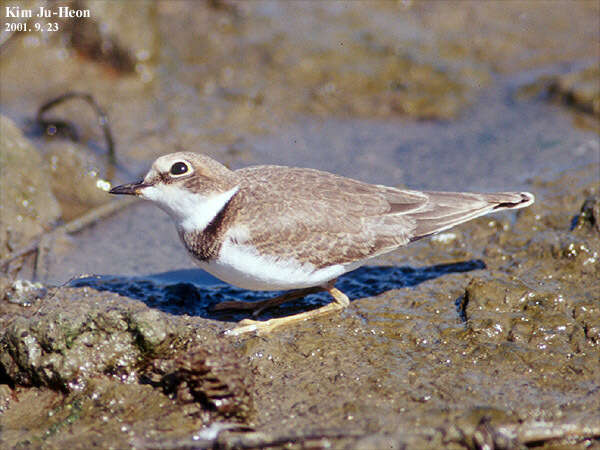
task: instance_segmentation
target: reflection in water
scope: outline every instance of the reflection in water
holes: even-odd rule
[[[210,312],[211,308],[219,302],[231,300],[258,301],[270,296],[279,296],[280,292],[249,291],[228,285],[200,270],[181,270],[142,277],[128,277],[105,275],[81,278],[72,281],[69,285],[73,287],[91,287],[97,290],[113,292],[145,302],[149,306],[173,314],[197,315],[219,319],[238,320],[247,316],[248,312]],[[339,278],[336,287],[346,293],[351,300],[379,295],[389,290],[415,286],[423,282],[448,274],[465,272],[486,268],[482,260],[471,260],[457,263],[436,265],[422,268],[387,266],[364,266]],[[286,315],[321,305],[331,301],[327,293],[318,293],[276,308],[277,316]],[[268,311],[260,316],[264,318],[272,317],[272,311]]]

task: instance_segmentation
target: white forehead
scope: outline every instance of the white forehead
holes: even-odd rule
[[[177,162],[185,162],[190,168],[191,166],[189,160],[184,157],[180,154],[174,153],[176,154],[171,154],[159,157],[160,158],[156,159],[152,166],[152,170],[153,170],[159,173],[169,172],[173,164]]]

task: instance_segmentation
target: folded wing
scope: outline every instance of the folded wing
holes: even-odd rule
[[[246,221],[268,225],[264,228],[254,227],[247,243],[258,249],[264,254],[280,254],[285,250],[291,258],[310,262],[317,267],[334,261],[343,264],[366,259],[389,252],[407,243],[442,231],[493,211],[522,208],[533,203],[533,195],[526,193],[499,193],[489,194],[442,192],[422,192],[369,184],[328,173],[314,170],[271,166],[259,166],[238,171],[252,185],[252,189],[242,188],[246,194],[239,201],[238,215]],[[270,205],[266,209],[258,206]]]

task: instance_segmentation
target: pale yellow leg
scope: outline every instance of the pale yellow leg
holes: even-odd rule
[[[226,331],[225,334],[229,336],[238,336],[247,333],[255,332],[260,335],[268,333],[281,326],[290,324],[315,318],[328,313],[346,308],[349,304],[349,299],[345,294],[331,285],[321,288],[328,291],[335,301],[317,309],[286,317],[272,319],[264,321],[258,321],[247,319],[240,321],[237,327]]]
[[[266,309],[277,306],[282,304],[305,296],[311,294],[320,292],[327,289],[327,288],[319,286],[291,291],[276,297],[260,301],[251,302],[241,301],[226,301],[219,303],[212,308],[213,311],[228,310],[252,310],[254,318]]]

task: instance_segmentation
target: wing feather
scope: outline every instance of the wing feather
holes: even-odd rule
[[[288,257],[310,262],[319,268],[334,262],[343,264],[362,260],[388,252],[411,241],[436,233],[495,210],[519,208],[533,203],[533,195],[526,193],[503,193],[489,194],[438,192],[422,192],[369,184],[318,170],[270,166],[256,166],[236,171],[244,181],[240,189],[239,219],[253,224],[248,244],[267,254],[277,255],[287,250]],[[258,226],[267,223],[267,228]]]

